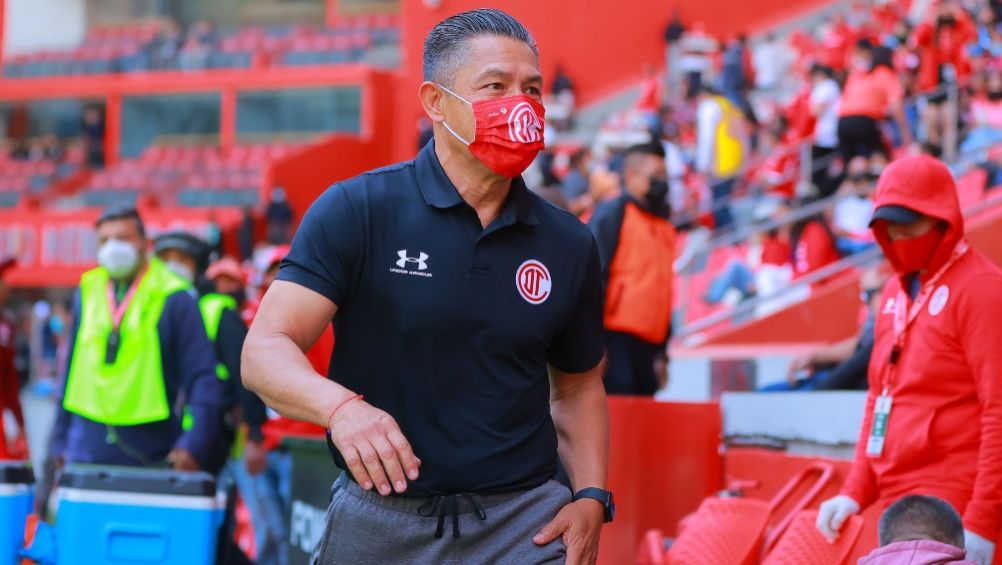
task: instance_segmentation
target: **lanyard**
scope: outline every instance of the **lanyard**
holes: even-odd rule
[[[137,290],[140,280],[144,273],[140,272],[132,282],[128,290],[121,303],[116,303],[116,297],[114,289],[114,283],[109,281],[107,289],[107,294],[109,306],[111,310],[113,328],[113,332],[117,332],[119,328],[125,313],[129,306]]]
[[[963,239],[955,247],[948,262],[930,279],[924,284],[910,308],[907,305],[908,297],[904,290],[900,290],[895,301],[894,326],[894,344],[890,356],[888,369],[884,374],[882,381],[883,389],[883,396],[887,396],[895,381],[900,356],[906,341],[908,330],[932,295],[936,285],[955,263],[966,254],[970,247]]]

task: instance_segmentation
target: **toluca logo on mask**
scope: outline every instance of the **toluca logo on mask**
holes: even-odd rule
[[[443,121],[443,126],[455,137],[468,146],[471,153],[490,169],[500,175],[510,178],[518,176],[524,172],[544,147],[544,106],[528,95],[517,95],[495,99],[479,100],[472,103],[444,86],[439,85],[444,91],[472,107],[476,125],[474,140],[467,141]]]
[[[124,241],[113,239],[109,239],[98,249],[97,258],[99,265],[104,268],[112,279],[121,279],[133,273],[138,265],[140,259],[138,250],[132,245]]]

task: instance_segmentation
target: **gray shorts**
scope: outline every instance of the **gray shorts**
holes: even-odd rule
[[[532,490],[504,494],[460,496],[438,501],[428,498],[383,497],[374,491],[368,493],[343,474],[334,484],[324,532],[314,552],[311,563],[322,565],[334,564],[403,563],[429,564],[448,563],[501,563],[522,564],[565,563],[566,548],[560,539],[540,548],[531,539],[572,499],[569,490],[554,480]],[[441,537],[435,536],[441,528]]]

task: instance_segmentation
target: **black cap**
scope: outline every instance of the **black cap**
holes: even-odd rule
[[[170,231],[158,235],[154,240],[154,252],[158,254],[164,251],[172,249],[180,251],[194,258],[200,271],[204,271],[207,266],[211,252],[211,247],[201,239],[189,233],[182,231]]]
[[[900,224],[913,224],[921,218],[922,214],[906,207],[894,205],[885,205],[877,208],[874,213],[870,223],[871,227],[876,220],[883,220]]]

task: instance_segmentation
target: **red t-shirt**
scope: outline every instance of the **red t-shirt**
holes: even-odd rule
[[[838,261],[840,257],[837,249],[829,231],[816,221],[809,223],[802,232],[795,250],[793,266],[793,279],[797,280],[825,266]]]
[[[900,79],[894,72],[882,66],[868,72],[853,71],[850,75],[843,90],[838,112],[839,117],[852,116],[866,116],[879,120],[883,119],[887,114],[891,105],[900,102],[904,95]]]

